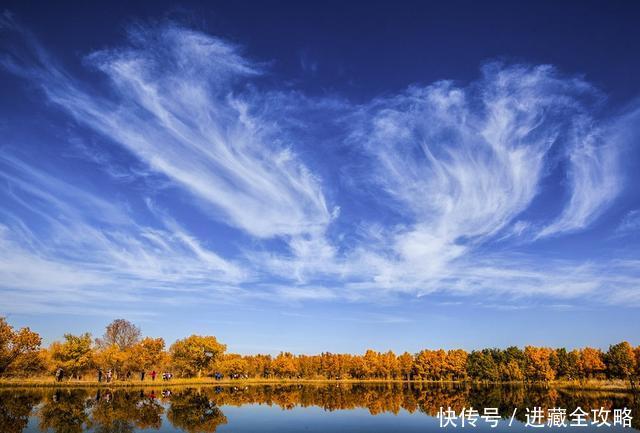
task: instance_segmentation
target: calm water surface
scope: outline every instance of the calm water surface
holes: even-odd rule
[[[52,389],[0,389],[0,433],[43,432],[70,433],[180,432],[199,433],[226,432],[449,432],[461,429],[459,419],[456,427],[441,428],[437,415],[440,407],[450,407],[458,412],[462,409],[472,407],[483,414],[484,408],[498,408],[501,418],[496,429],[480,418],[475,427],[465,426],[466,431],[534,431],[539,429],[525,426],[526,408],[565,408],[569,414],[579,407],[590,413],[592,409],[630,408],[632,417],[631,427],[565,427],[564,430],[633,432],[640,429],[640,404],[636,395],[621,393],[566,391],[518,387],[473,387],[458,385],[406,384],[324,384],[320,385],[281,385],[241,387],[227,386],[147,388],[141,389],[104,388]],[[515,408],[516,414],[510,426],[508,426]]]

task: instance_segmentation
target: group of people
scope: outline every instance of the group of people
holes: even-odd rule
[[[102,382],[103,376],[104,375],[107,383],[109,383],[112,379],[112,371],[108,369],[105,376],[101,368],[98,371],[98,382]],[[162,375],[162,379],[166,381],[172,379],[172,373],[164,372]],[[158,373],[154,370],[149,373],[151,377],[151,381],[155,381],[157,374]],[[140,381],[144,381],[146,376],[146,372],[141,370],[140,375]],[[126,380],[130,379],[131,373],[127,371]]]
[[[105,379],[107,383],[110,383],[113,377],[113,374],[111,370],[107,370],[106,374],[103,373],[102,369],[98,369],[98,382],[102,382],[104,376]]]
[[[233,373],[229,375],[230,380],[231,379],[248,379],[248,375],[245,374]],[[221,380],[225,377],[224,376],[223,374],[219,372],[215,372],[213,376],[215,380]]]
[[[103,380],[107,383],[110,383],[113,379],[113,373],[111,369],[109,369],[105,372],[100,368],[97,372],[97,380],[102,384]],[[63,368],[57,368],[54,374],[55,380],[60,383],[65,377],[65,372]],[[172,380],[173,374],[169,372],[162,373],[162,380],[167,381]],[[158,373],[154,370],[150,372],[151,380],[155,381],[157,374]],[[146,373],[145,371],[140,371],[140,380],[144,382]],[[128,381],[131,377],[131,372],[127,372],[125,377]]]
[[[109,383],[113,380],[113,373],[111,369],[107,370],[105,374],[102,369],[98,369],[97,376],[98,382],[102,382],[104,378],[106,382]],[[166,372],[162,374],[163,380],[169,380],[173,377],[171,373]],[[151,377],[151,381],[155,381],[157,374],[158,373],[154,370],[149,373]],[[141,370],[140,375],[140,381],[144,381],[146,376],[146,372]],[[131,372],[127,372],[126,377],[128,381],[131,377]]]

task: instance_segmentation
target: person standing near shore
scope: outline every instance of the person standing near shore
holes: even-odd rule
[[[101,383],[102,381],[103,376],[103,372],[101,368],[99,369],[98,370],[98,382]]]
[[[144,381],[145,375],[145,371],[141,371],[140,374],[140,380],[143,381]]]
[[[155,381],[156,375],[157,374],[155,370],[154,369],[151,373],[152,382],[153,381]]]

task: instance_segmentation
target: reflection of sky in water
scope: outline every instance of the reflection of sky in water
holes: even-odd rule
[[[162,396],[160,390],[118,389],[112,391],[89,389],[0,390],[0,433],[29,433],[34,432],[71,433],[93,432],[103,433],[166,432],[170,433],[257,432],[397,432],[454,431],[462,428],[440,428],[436,415],[440,406],[452,406],[458,413],[462,407],[475,407],[482,415],[483,407],[498,407],[503,417],[495,429],[479,417],[475,428],[467,426],[464,430],[483,431],[532,431],[549,429],[524,427],[525,408],[537,406],[566,408],[569,415],[577,405],[589,412],[595,408],[633,408],[633,428],[587,426],[589,431],[638,431],[638,397],[622,393],[584,392],[498,387],[467,388],[458,386],[427,384],[348,385],[308,385],[258,386],[235,389],[231,387],[173,388],[171,396]],[[509,418],[514,407],[518,408],[519,418],[509,427]],[[566,427],[572,430],[586,428]]]

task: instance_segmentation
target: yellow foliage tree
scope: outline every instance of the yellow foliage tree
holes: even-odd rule
[[[525,377],[528,381],[537,382],[544,382],[552,380],[555,378],[555,372],[551,366],[550,361],[553,351],[552,349],[529,346],[526,346],[524,351],[525,363]]]
[[[171,361],[172,365],[180,371],[182,376],[191,376],[196,375],[200,378],[203,371],[208,370],[215,362],[226,350],[226,345],[219,343],[215,336],[207,336],[191,335],[191,336],[181,340],[176,341],[170,348]]]
[[[21,329],[16,331],[7,323],[5,318],[0,317],[0,375],[9,374],[22,374],[39,371],[43,369],[42,357],[40,353],[41,337],[27,327]]]
[[[86,333],[78,336],[71,334],[64,334],[65,342],[54,342],[49,349],[54,368],[62,368],[66,375],[81,378],[81,375],[94,366],[94,355],[92,349],[92,339],[90,333]]]
[[[606,366],[603,360],[603,354],[601,350],[589,347],[585,347],[579,351],[578,369],[583,377],[587,378],[591,378],[605,371]]]
[[[164,353],[165,343],[162,338],[156,338],[146,337],[132,346],[127,351],[127,369],[131,371],[143,372],[159,366],[162,362]]]

